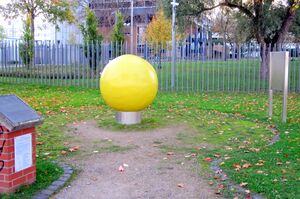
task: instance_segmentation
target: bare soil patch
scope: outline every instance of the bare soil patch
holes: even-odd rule
[[[199,166],[194,158],[185,158],[184,152],[173,152],[168,154],[161,151],[160,145],[170,145],[183,146],[180,140],[176,139],[177,134],[187,129],[181,126],[176,126],[160,129],[151,130],[144,132],[113,132],[109,130],[98,128],[95,121],[90,121],[71,125],[68,133],[70,137],[70,144],[80,146],[79,153],[68,158],[65,161],[77,168],[81,171],[75,180],[70,185],[52,198],[59,199],[84,199],[88,198],[107,199],[152,199],[156,198],[185,199],[193,199],[220,198],[208,184],[206,180],[199,175]],[[120,166],[124,168],[123,172],[118,171]]]

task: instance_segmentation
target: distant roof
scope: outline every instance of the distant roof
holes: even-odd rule
[[[28,105],[25,102],[15,95],[7,95],[3,96],[0,96],[0,125],[4,126],[6,128],[11,131],[14,131],[31,127],[35,126],[42,123],[43,119],[39,114],[38,114]]]

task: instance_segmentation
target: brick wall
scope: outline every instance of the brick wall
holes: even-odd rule
[[[9,193],[13,192],[21,186],[26,185],[32,184],[36,179],[36,137],[35,128],[30,128],[13,132],[9,132],[6,128],[2,127],[3,131],[0,136],[0,193]],[[32,134],[32,166],[23,170],[16,172],[15,169],[15,153],[14,138],[23,135],[27,134]],[[0,130],[1,133],[1,127]]]

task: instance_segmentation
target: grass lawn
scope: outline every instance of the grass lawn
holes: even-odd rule
[[[126,130],[147,129],[181,123],[190,127],[191,130],[197,133],[193,135],[182,132],[178,138],[189,144],[191,148],[179,149],[174,146],[165,146],[161,149],[185,150],[192,153],[197,153],[197,157],[203,168],[205,173],[212,172],[209,168],[210,163],[207,158],[215,159],[222,158],[221,167],[236,184],[247,183],[246,188],[253,192],[260,193],[269,198],[299,198],[300,192],[300,167],[300,155],[299,151],[300,141],[300,94],[290,94],[288,101],[288,123],[283,125],[280,121],[281,96],[274,96],[274,118],[271,120],[267,118],[267,96],[263,94],[211,93],[192,94],[179,92],[175,93],[161,92],[153,104],[144,113],[142,125],[127,127],[115,124],[113,117],[114,112],[105,105],[97,90],[88,89],[39,86],[15,84],[0,83],[0,94],[6,94],[13,93],[22,98],[46,118],[44,124],[38,128],[38,142],[43,143],[37,147],[41,163],[50,159],[58,159],[65,155],[71,155],[71,153],[64,154],[60,153],[69,149],[63,144],[67,139],[63,132],[67,124],[81,120],[96,119],[100,127]],[[280,133],[280,140],[272,145],[268,144],[274,135],[269,126],[275,127]],[[234,195],[234,190],[222,190],[229,195]],[[226,186],[226,182],[215,180],[215,185],[222,183]],[[237,171],[238,164],[242,167]]]

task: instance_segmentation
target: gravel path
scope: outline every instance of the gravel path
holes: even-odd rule
[[[80,146],[80,153],[69,158],[65,161],[81,171],[74,181],[52,198],[59,199],[88,199],[92,198],[103,199],[161,199],[165,198],[172,199],[207,199],[220,198],[215,194],[213,189],[208,184],[199,174],[197,165],[195,159],[191,158],[185,158],[183,153],[177,152],[167,154],[162,152],[159,146],[164,145],[176,145],[181,147],[182,143],[176,139],[177,134],[187,129],[178,126],[144,132],[112,132],[108,130],[100,129],[96,127],[96,122],[90,121],[71,125],[69,133],[71,142],[66,144]],[[114,146],[118,146],[116,152],[101,152],[104,146]],[[124,171],[120,173],[119,168],[123,164]]]

